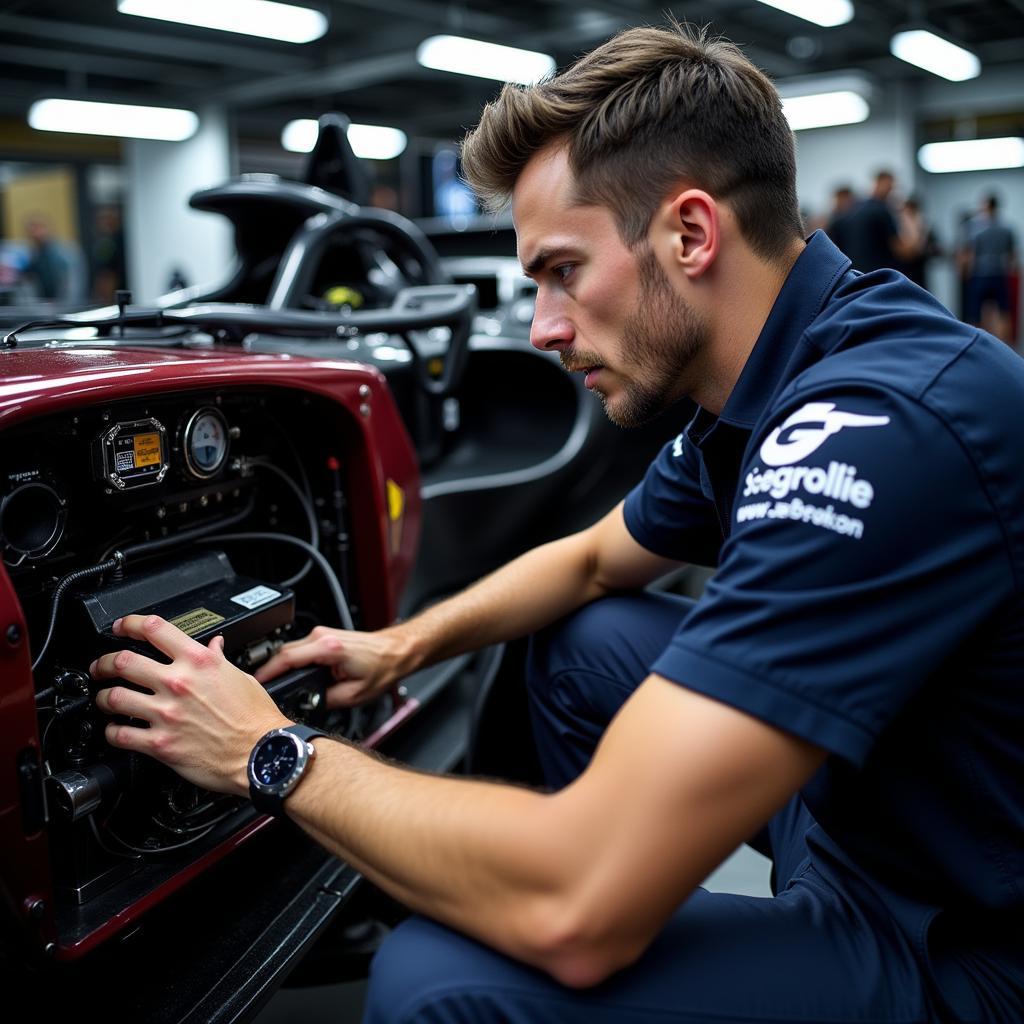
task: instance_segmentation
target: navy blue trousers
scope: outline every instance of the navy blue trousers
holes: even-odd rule
[[[385,941],[373,964],[365,1020],[369,1024],[517,1024],[705,1021],[717,1024],[917,1022],[966,1018],[939,1010],[912,949],[883,908],[844,896],[817,874],[808,858],[804,836],[813,819],[795,797],[751,843],[773,858],[773,899],[695,891],[638,961],[597,986],[584,990],[567,989],[539,970],[525,966],[430,920],[413,916]],[[645,676],[688,610],[684,599],[645,592],[597,601],[533,638],[527,677],[538,750],[548,783],[557,789],[584,770],[609,721]]]

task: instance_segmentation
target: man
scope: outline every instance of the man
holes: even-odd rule
[[[1010,285],[1016,260],[1016,241],[1012,229],[1000,220],[998,212],[998,197],[993,194],[985,199],[980,213],[968,223],[965,250],[962,257],[967,278],[966,290],[967,306],[966,319],[972,324],[985,327],[1007,344],[1013,344]]]
[[[834,189],[832,206],[827,218],[822,218],[820,224],[833,243],[843,252],[847,252],[849,248],[847,237],[851,217],[857,208],[857,198],[852,188],[848,185],[841,185]]]
[[[876,173],[871,194],[848,213],[843,221],[841,250],[851,258],[854,268],[865,273],[884,268],[898,267],[905,254],[897,223],[889,203],[895,180],[891,172],[883,170]]]
[[[310,662],[333,665],[340,704],[367,698],[422,664],[508,637],[534,633],[528,678],[540,753],[552,792],[410,773],[326,738],[283,808],[303,828],[417,913],[386,941],[372,969],[368,1021],[1012,1021],[1024,1013],[1020,917],[1024,905],[1020,582],[1024,577],[1024,450],[1016,439],[1024,366],[1002,345],[959,322],[895,272],[860,277],[823,234],[800,238],[792,137],[773,86],[731,45],[673,28],[627,30],[554,79],[526,89],[507,86],[463,147],[464,170],[491,204],[510,193],[522,265],[539,285],[531,343],[558,352],[622,425],[642,422],[686,393],[701,404],[695,420],[665,448],[627,500],[590,529],[531,551],[450,601],[375,635],[320,628],[275,656],[258,677]],[[154,693],[104,689],[100,706],[150,722],[149,730],[110,725],[111,744],[153,754],[204,787],[246,794],[246,758],[264,731],[288,724],[257,682],[159,619],[128,617],[119,635],[149,640],[172,660],[168,666],[125,652],[95,662],[96,677],[132,679]],[[774,899],[706,893],[697,885],[738,843],[749,838],[774,858]],[[641,589],[685,558],[719,568],[697,604]]]

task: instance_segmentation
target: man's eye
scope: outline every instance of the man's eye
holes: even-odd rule
[[[562,264],[552,268],[552,273],[563,283],[567,281],[575,269],[575,264]]]

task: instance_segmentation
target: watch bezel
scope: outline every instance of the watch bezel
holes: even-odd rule
[[[304,773],[309,762],[315,754],[315,749],[310,742],[295,735],[286,728],[279,728],[265,733],[254,746],[250,754],[247,767],[248,780],[251,788],[264,795],[283,798],[294,788]],[[284,781],[271,784],[264,783],[257,778],[255,771],[256,758],[266,742],[277,737],[286,737],[295,745],[297,753],[296,763]]]

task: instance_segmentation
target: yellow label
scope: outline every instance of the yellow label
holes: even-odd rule
[[[400,552],[401,546],[403,518],[405,499],[404,490],[390,478],[386,480],[386,490],[389,520],[388,536],[391,554],[396,555]]]
[[[403,489],[393,481],[389,479],[386,482],[389,519],[393,522],[400,519],[404,511],[405,498]]]
[[[169,621],[188,635],[193,636],[212,626],[224,621],[224,617],[205,608],[197,608],[174,618]]]
[[[162,460],[161,441],[159,433],[137,434],[133,439],[134,444],[135,464],[136,468],[160,464]]]

